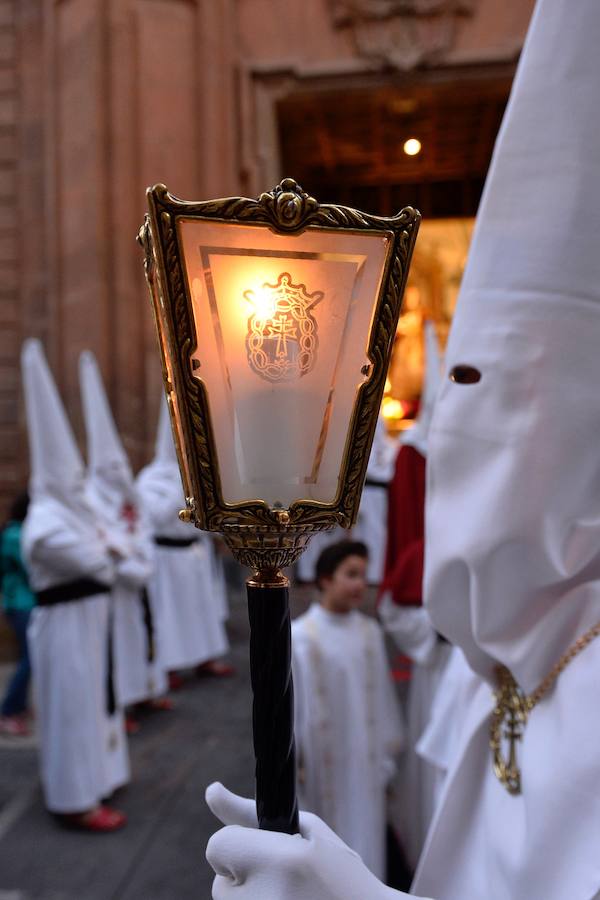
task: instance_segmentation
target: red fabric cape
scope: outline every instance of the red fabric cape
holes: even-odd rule
[[[394,475],[389,487],[388,520],[388,531],[384,577],[380,590],[380,595],[390,590],[394,602],[399,605],[422,605],[422,590],[424,543],[425,469],[425,459],[413,446],[401,446],[397,457]]]

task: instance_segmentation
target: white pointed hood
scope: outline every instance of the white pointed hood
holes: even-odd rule
[[[506,664],[526,691],[532,691],[570,645],[600,617],[600,247],[600,130],[598,123],[600,76],[600,3],[596,0],[540,0],[535,10],[487,180],[446,354],[446,371],[451,375],[456,366],[470,366],[481,373],[479,382],[455,383],[447,377],[438,396],[429,438],[425,588],[429,609],[436,628],[462,647],[472,667],[488,678],[496,661]]]
[[[110,503],[119,506],[132,495],[134,483],[131,467],[116,427],[108,401],[97,362],[93,354],[87,350],[80,355],[79,366],[80,384],[87,439],[88,473],[88,481],[93,491]]]
[[[506,665],[527,695],[539,686],[570,647],[600,619],[600,171],[599,85],[600,81],[600,1],[538,0],[489,172],[446,354],[446,376],[438,395],[429,436],[426,511],[425,598],[434,627],[461,647],[471,667],[493,684],[495,663]],[[522,778],[522,794],[510,795],[494,774],[489,742],[493,700],[490,684],[482,684],[468,704],[457,758],[449,774],[412,888],[416,894],[447,900],[484,897],[488,900],[591,900],[600,888],[598,784],[600,776],[597,672],[600,666],[600,640],[595,640],[569,663],[524,723],[505,722],[501,753],[509,757],[509,734],[522,733],[514,751]]]
[[[139,473],[136,483],[149,519],[153,524],[155,534],[168,537],[192,537],[191,525],[179,521],[178,513],[185,505],[185,497],[179,469],[166,400],[163,395],[161,402],[154,460]]]
[[[402,434],[401,443],[406,446],[411,446],[423,456],[427,457],[427,440],[436,397],[441,382],[442,372],[442,364],[435,327],[433,321],[426,321],[425,326],[425,373],[424,384],[418,416],[414,425]]]
[[[69,507],[74,504],[78,505],[78,498],[84,483],[84,464],[59,394],[46,360],[43,348],[39,340],[29,339],[24,342],[21,355],[21,361],[31,466],[30,493],[33,501],[50,496]]]

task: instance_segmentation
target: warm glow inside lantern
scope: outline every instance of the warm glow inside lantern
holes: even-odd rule
[[[381,399],[407,271],[419,221],[418,213],[410,208],[389,220],[340,207],[320,205],[289,178],[257,201],[239,199],[192,204],[176,200],[161,185],[149,191],[150,216],[145,233],[147,264],[162,349],[166,384],[190,515],[201,528],[223,531],[227,540],[234,525],[272,526],[272,530],[310,524],[315,529],[352,524],[356,513]]]
[[[300,235],[277,235],[268,228],[181,219],[179,228],[198,344],[191,356],[194,372],[206,385],[225,503],[237,503],[261,497],[269,506],[287,508],[296,500],[309,499],[331,504],[335,501],[349,424],[358,390],[370,367],[366,349],[373,316],[373,299],[378,297],[392,242],[389,236],[329,233],[308,230]]]

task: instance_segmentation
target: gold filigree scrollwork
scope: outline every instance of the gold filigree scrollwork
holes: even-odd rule
[[[246,340],[246,349],[250,368],[260,377],[272,382],[290,380],[308,374],[315,365],[318,345],[317,323],[311,311],[324,297],[322,290],[308,293],[304,284],[294,284],[289,273],[281,272],[276,284],[264,283],[259,292],[248,290],[244,292],[244,297],[253,309],[248,321],[248,332]]]
[[[236,560],[242,564],[257,571],[277,570],[293,565],[306,547],[311,537],[317,532],[330,530],[333,525],[307,525],[291,527],[285,525],[269,526],[224,525],[222,535]]]
[[[189,490],[196,505],[185,514],[200,528],[222,532],[238,559],[242,551],[232,523],[241,523],[253,529],[285,529],[305,535],[340,524],[347,527],[352,525],[356,516],[382,394],[406,277],[420,219],[419,213],[408,206],[392,219],[374,216],[341,206],[320,204],[289,177],[272,191],[261,195],[257,200],[233,198],[195,203],[178,200],[161,184],[149,190],[150,220],[148,242],[153,241],[156,264],[170,326],[171,339],[176,347],[174,379],[182,395],[179,408],[187,451],[185,460],[191,483]],[[180,216],[244,223],[263,223],[283,233],[298,232],[309,226],[324,229],[345,229],[374,231],[391,236],[393,242],[391,258],[375,317],[378,323],[372,332],[368,349],[369,368],[358,394],[340,478],[340,489],[333,504],[300,499],[284,511],[269,508],[262,500],[226,505],[222,495],[216,450],[206,390],[202,380],[193,374],[190,359],[196,348],[191,300],[187,292],[175,220]],[[277,565],[287,565],[302,552],[296,545],[273,547],[264,542],[250,551],[256,558],[281,559],[282,552],[287,561]]]
[[[140,228],[137,236],[137,240],[144,252],[144,268],[146,277],[149,285],[152,285],[153,275],[153,262],[154,264],[152,245],[152,240],[149,217],[146,213],[143,224]]]

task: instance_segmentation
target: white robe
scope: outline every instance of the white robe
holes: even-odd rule
[[[114,656],[114,674],[117,703],[122,708],[164,694],[167,690],[167,675],[161,656],[161,646],[157,623],[153,622],[153,638],[154,650],[153,659],[149,659],[148,635],[144,615],[141,593],[148,583],[154,571],[154,556],[152,543],[142,520],[130,523],[125,522],[109,499],[108,491],[104,496],[94,488],[93,481],[88,488],[90,500],[105,524],[109,539],[114,545],[121,557],[117,565],[116,579],[111,592],[110,610]]]
[[[599,637],[572,659],[530,712],[514,748],[521,777],[521,794],[510,794],[495,775],[489,735],[496,665],[508,668],[525,695],[533,695],[565,654],[600,620],[600,408],[598,388],[600,377],[600,184],[597,116],[600,75],[600,4],[595,0],[567,0],[541,0],[536,7],[486,184],[446,352],[447,367],[457,380],[445,379],[438,395],[429,438],[424,585],[426,601],[434,626],[456,644],[482,680],[469,705],[457,755],[446,782],[415,880],[415,891],[443,900],[485,897],[490,900],[588,900],[600,890],[600,734],[598,709]],[[465,365],[480,373],[480,380],[461,380]],[[502,737],[502,754],[509,755],[508,738]]]
[[[208,546],[208,550],[211,561],[211,567],[213,582],[213,590],[216,606],[218,610],[221,621],[225,622],[229,617],[229,608],[227,586],[223,557],[218,553],[215,544],[215,540],[212,535],[207,534],[203,536]]]
[[[382,485],[373,486],[366,483],[361,499],[357,521],[351,532],[351,539],[364,542],[368,549],[367,580],[369,584],[378,585],[382,580],[384,573],[387,533],[388,489]]]
[[[401,748],[403,733],[399,711],[386,658],[382,633],[376,622],[356,611],[342,615],[330,613],[314,603],[307,613],[292,623],[292,634],[297,753],[302,774],[299,791],[301,807],[321,816],[380,879],[385,872],[386,788],[395,768],[394,756]]]
[[[191,667],[221,656],[228,651],[229,646],[223,622],[222,600],[218,600],[213,577],[211,551],[204,536],[195,532],[193,527],[181,522],[177,515],[183,505],[182,488],[176,464],[153,463],[143,470],[138,478],[138,488],[155,536],[186,540],[197,539],[188,547],[168,547],[155,545],[155,572],[149,584],[149,592],[161,645],[161,659],[168,671]]]
[[[478,688],[481,680],[470,668],[460,647],[452,647],[446,666],[440,676],[434,696],[429,719],[416,745],[417,754],[435,769],[433,801],[433,812],[437,808],[448,771],[452,768],[458,749],[465,718],[473,695]]]
[[[417,744],[429,722],[435,697],[449,658],[451,646],[440,641],[425,609],[421,607],[395,606],[388,597],[384,597],[379,612],[385,629],[401,652],[412,660],[411,677],[406,706],[407,726],[406,746],[400,762],[400,771],[396,783],[398,788],[394,793],[394,820],[400,832],[408,863],[415,869],[418,862],[433,815],[439,790],[440,776],[436,767],[417,753]]]
[[[41,776],[47,808],[55,813],[74,813],[88,810],[129,780],[129,760],[122,716],[119,712],[110,717],[107,712],[107,627],[109,594],[105,593],[77,601],[35,608],[28,633],[32,664],[34,688],[40,733]],[[46,498],[31,504],[23,531],[23,550],[33,590],[40,590],[85,577],[109,584],[114,580],[115,570],[106,545],[90,523],[85,524],[60,503]]]

